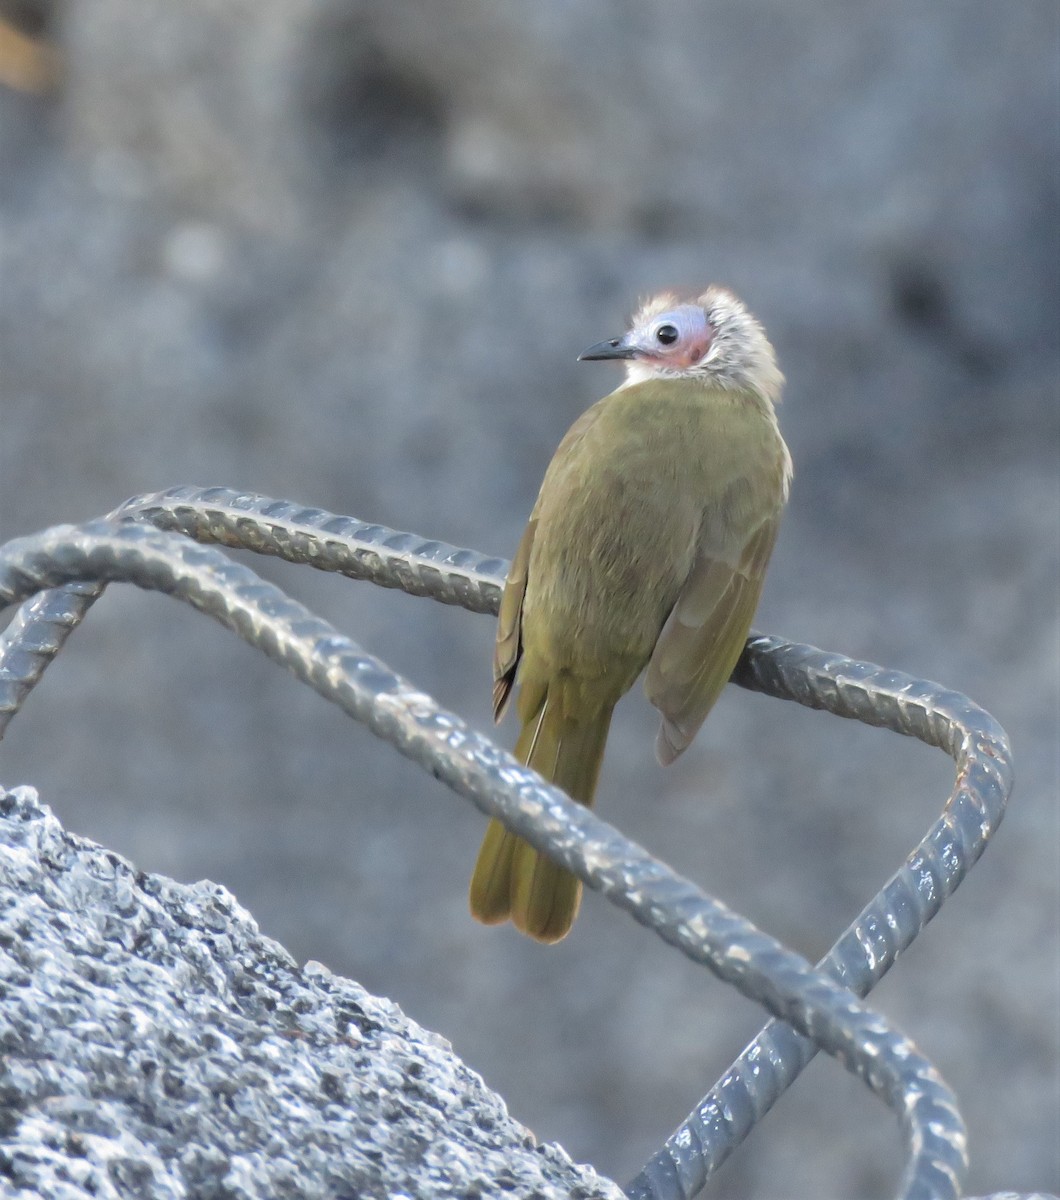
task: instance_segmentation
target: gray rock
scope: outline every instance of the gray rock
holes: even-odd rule
[[[206,881],[189,886],[137,871],[128,860],[66,832],[29,787],[0,794],[0,1175],[15,1194],[61,1200],[138,1196],[145,1200],[378,1197],[576,1196],[618,1199],[622,1192],[553,1146],[540,1146],[441,1038],[420,1028],[396,1007],[313,962],[300,967],[280,945],[260,935],[253,920],[224,888]]]

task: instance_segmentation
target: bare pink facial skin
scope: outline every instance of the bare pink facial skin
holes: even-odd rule
[[[682,304],[653,317],[645,326],[633,329],[627,335],[629,348],[633,350],[635,357],[658,366],[679,370],[685,370],[701,362],[710,349],[715,333],[702,306],[695,304]]]

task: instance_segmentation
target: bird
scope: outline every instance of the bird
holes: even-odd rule
[[[688,747],[728,681],[747,638],[789,491],[793,465],[775,415],[784,381],[764,328],[732,291],[716,284],[692,299],[668,291],[643,302],[624,335],[588,347],[578,361],[614,360],[625,364],[625,379],[617,389],[585,411],[564,436],[547,469],[502,591],[493,661],[493,713],[501,721],[518,682],[517,711],[521,726],[513,755],[579,803],[592,806],[613,710],[643,672],[646,695],[662,716],[655,749],[660,763],[669,764]],[[487,925],[507,921],[538,942],[554,943],[568,934],[579,908],[582,883],[494,819],[488,827],[473,872],[469,897],[472,916]]]

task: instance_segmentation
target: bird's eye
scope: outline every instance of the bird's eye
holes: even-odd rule
[[[678,329],[672,324],[662,324],[656,331],[655,336],[657,341],[662,344],[668,346],[677,341],[679,334]]]

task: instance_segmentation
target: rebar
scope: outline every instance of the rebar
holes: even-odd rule
[[[947,1085],[913,1043],[792,952],[664,866],[645,851],[532,772],[295,601],[216,550],[146,527],[102,521],[82,526],[63,526],[8,543],[0,555],[0,602],[19,602],[42,590],[84,579],[127,581],[180,598],[242,636],[489,815],[496,817],[679,949],[806,1034],[870,1087],[897,1114],[909,1155],[902,1194],[910,1200],[956,1200],[966,1163],[965,1130]]]
[[[942,814],[899,869],[848,928],[817,967],[864,998],[933,917],[984,850],[1002,818],[1014,780],[1010,748],[1004,730],[988,713],[960,694],[910,676],[777,639],[753,637],[733,676],[740,685],[914,737],[948,752],[957,764],[956,781]],[[634,1200],[686,1200],[697,1193],[709,1177],[738,1146],[814,1056],[818,1048],[784,1024],[773,1020],[762,1030],[624,1190]]]
[[[777,1015],[626,1189],[631,1196],[681,1200],[694,1194],[822,1047],[835,1054],[899,1112],[911,1148],[904,1195],[957,1196],[964,1166],[963,1132],[949,1092],[909,1043],[899,1043],[924,1073],[910,1091],[893,1075],[869,1070],[876,1050],[897,1036],[849,995],[865,995],[952,893],[997,829],[1013,781],[1006,735],[990,716],[961,695],[899,673],[757,634],[749,640],[733,682],[908,735],[944,749],[957,761],[957,780],[942,817],[821,963],[821,974],[661,865],[480,736],[271,586],[255,578],[232,584],[234,565],[214,551],[193,585],[186,550],[177,571],[172,557],[182,543],[151,544],[143,564],[134,560],[150,543],[122,540],[114,523],[145,522],[207,542],[247,548],[482,612],[496,612],[507,562],[326,512],[221,488],[180,487],[128,501],[105,522],[40,536],[35,587],[69,581],[28,601],[0,640],[0,733],[101,589],[74,580],[120,578],[173,592],[235,629],[491,815],[495,815],[675,945],[742,989],[753,975],[753,994]],[[362,691],[329,690],[314,656],[325,643],[341,656]],[[301,634],[314,623],[316,650],[293,652],[291,639],[271,626],[282,599]],[[70,566],[71,543],[62,539],[95,539],[79,572]],[[858,1034],[845,1027],[830,1006],[842,996]],[[750,976],[738,963],[748,951],[755,957]],[[14,599],[19,567],[6,581]],[[24,539],[17,553],[28,553],[33,539]],[[264,588],[270,613],[260,612]],[[871,1043],[869,1060],[858,1056]]]

